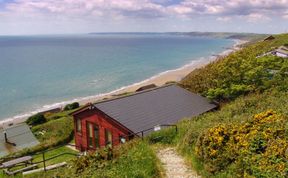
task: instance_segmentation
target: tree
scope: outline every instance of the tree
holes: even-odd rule
[[[77,102],[73,102],[75,103],[68,104],[64,107],[64,111],[71,110],[75,109],[80,107],[80,104]]]
[[[38,113],[38,114],[32,116],[27,119],[26,123],[29,125],[33,126],[41,124],[47,122],[47,120],[43,114],[42,113]]]

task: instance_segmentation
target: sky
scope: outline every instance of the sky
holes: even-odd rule
[[[193,31],[212,32],[243,32],[266,33],[283,33],[288,32],[288,0],[0,0],[0,35],[55,34],[73,34],[95,32],[189,32]]]

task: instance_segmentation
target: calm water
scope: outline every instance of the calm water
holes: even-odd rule
[[[36,36],[14,37],[0,37],[0,119],[4,119],[10,117],[23,114],[52,104],[92,95],[108,92],[143,80],[162,72],[180,67],[188,63],[201,57],[207,57],[213,54],[217,54],[234,43],[230,40],[201,38],[194,37],[160,34],[138,35],[104,34],[100,35],[55,36]]]

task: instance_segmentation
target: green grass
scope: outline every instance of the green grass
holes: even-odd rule
[[[63,153],[68,153],[77,154],[78,152],[64,146],[65,147],[60,147],[53,150],[49,151],[45,153],[45,159],[48,159]],[[45,162],[47,166],[59,163],[64,162],[64,161],[68,163],[73,159],[75,159],[75,156],[71,155],[63,155],[56,158],[49,160]],[[29,177],[33,178],[38,177],[45,177],[51,173],[49,172],[56,172],[60,170],[53,170],[51,171],[46,172],[48,173],[42,172],[33,174],[25,176],[25,177]],[[43,161],[43,157],[42,154],[38,154],[33,156],[33,163]],[[6,176],[1,170],[0,175],[0,177],[3,178],[9,177],[11,176]],[[38,163],[38,168],[40,168],[44,167],[44,164],[42,163]],[[22,174],[20,173],[13,177],[19,178],[17,177],[22,177]],[[17,169],[21,168],[22,167],[18,167]]]
[[[47,152],[43,155],[45,155],[45,159],[48,159],[61,154],[64,153],[68,153],[77,154],[78,152],[66,147],[67,146],[64,146]],[[74,158],[75,158],[75,156],[66,154],[68,155],[64,155],[57,157],[57,158],[46,161],[46,166],[52,165],[53,164],[60,163],[65,161],[67,162]],[[42,154],[38,154],[34,156],[33,157],[33,162],[36,162],[43,161],[43,156]],[[42,165],[43,168],[43,163],[38,164],[41,165]]]
[[[201,138],[206,137],[209,129],[215,129],[219,124],[223,125],[227,128],[232,128],[228,125],[240,125],[250,122],[254,115],[264,112],[270,109],[284,116],[288,116],[288,60],[281,58],[270,56],[256,58],[256,56],[262,54],[278,47],[288,42],[288,33],[281,35],[276,35],[276,39],[270,42],[261,42],[247,46],[243,49],[219,60],[203,68],[191,72],[180,84],[189,90],[220,101],[220,110],[215,112],[210,112],[194,118],[190,120],[186,119],[178,123],[178,133],[173,132],[173,129],[169,129],[153,134],[149,138],[150,142],[157,138],[159,143],[163,145],[171,144],[177,147],[179,152],[187,159],[195,170],[204,177],[242,177],[239,173],[239,163],[243,162],[246,166],[243,165],[243,170],[250,170],[244,174],[260,177],[279,174],[274,170],[268,173],[260,166],[256,167],[257,160],[254,165],[247,166],[244,160],[238,157],[235,158],[235,162],[225,163],[224,153],[229,153],[229,148],[233,148],[233,144],[229,146],[222,146],[221,149],[225,149],[222,155],[216,158],[221,162],[216,162],[219,165],[227,165],[220,170],[210,169],[216,165],[208,164],[216,160],[200,157],[197,154],[196,149],[197,146],[205,150],[208,145],[199,145]],[[263,164],[268,164],[273,159],[260,156],[249,150],[251,155],[245,155],[245,159],[261,159]],[[283,140],[287,139],[287,134],[275,136],[274,140],[280,138]],[[264,131],[269,128],[272,129],[272,125],[265,125]],[[283,168],[288,170],[288,164]]]
[[[50,114],[48,117],[48,122],[32,127],[31,131],[36,137],[40,144],[37,145],[33,147],[25,149],[21,151],[8,155],[7,157],[12,156],[16,156],[18,157],[30,154],[33,154],[56,146],[65,144],[70,142],[73,138],[73,128],[74,130],[73,122],[73,118],[69,115],[68,114],[72,111],[63,111],[65,112],[61,112],[54,114]]]
[[[73,119],[70,117],[62,117],[55,120],[52,120],[46,123],[36,126],[32,128],[32,131],[40,142],[40,146],[46,147],[50,147],[55,146],[61,144],[67,143],[72,139],[73,133]]]
[[[162,177],[162,167],[153,150],[148,143],[149,142],[139,140],[135,140],[116,148],[113,152],[115,158],[112,160],[105,160],[104,158],[95,156],[95,154],[92,154],[86,157],[82,157],[81,159],[74,160],[74,164],[70,162],[68,168],[61,168],[51,171],[47,171],[46,173],[36,174],[31,175],[31,177],[67,177],[81,177],[86,178],[95,177],[115,178],[113,177],[122,178],[130,177],[133,178],[145,178]],[[80,167],[82,171],[77,173],[76,172]],[[102,150],[100,154],[105,155]]]

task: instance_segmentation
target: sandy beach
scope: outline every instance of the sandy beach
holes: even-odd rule
[[[231,48],[227,49],[221,53],[210,57],[192,61],[192,62],[180,68],[174,70],[170,70],[159,74],[143,81],[127,86],[125,86],[117,90],[108,93],[100,94],[79,99],[75,99],[71,101],[66,101],[59,103],[55,104],[54,108],[60,107],[64,107],[67,103],[78,102],[82,105],[89,103],[93,103],[100,100],[104,98],[110,98],[116,95],[123,93],[129,92],[133,92],[139,88],[139,87],[151,84],[156,84],[154,85],[160,86],[168,82],[173,81],[178,82],[192,71],[196,69],[204,66],[215,60],[220,56],[225,56],[237,50],[239,50],[241,45],[248,41],[235,40],[235,44]],[[0,121],[0,128],[6,127],[12,124],[14,125],[20,123],[25,122],[28,117],[39,112],[51,109],[53,108],[53,104],[50,108],[44,108],[40,110],[12,118],[7,119]]]
[[[129,86],[123,87],[117,90],[113,91],[109,93],[98,96],[85,99],[78,101],[80,104],[93,103],[104,98],[110,98],[114,96],[112,95],[118,95],[122,93],[130,92],[134,92],[139,88],[146,85],[153,84],[158,85],[156,86],[161,86],[168,82],[178,82],[187,75],[194,70],[198,68],[204,67],[206,65],[214,61],[219,57],[228,55],[233,52],[239,50],[241,45],[247,43],[247,41],[239,40],[235,40],[235,44],[230,48],[217,55],[213,56],[210,56],[208,59],[206,58],[201,59],[192,61],[192,62],[180,68],[174,70],[170,70],[159,74],[143,81],[134,84]]]

